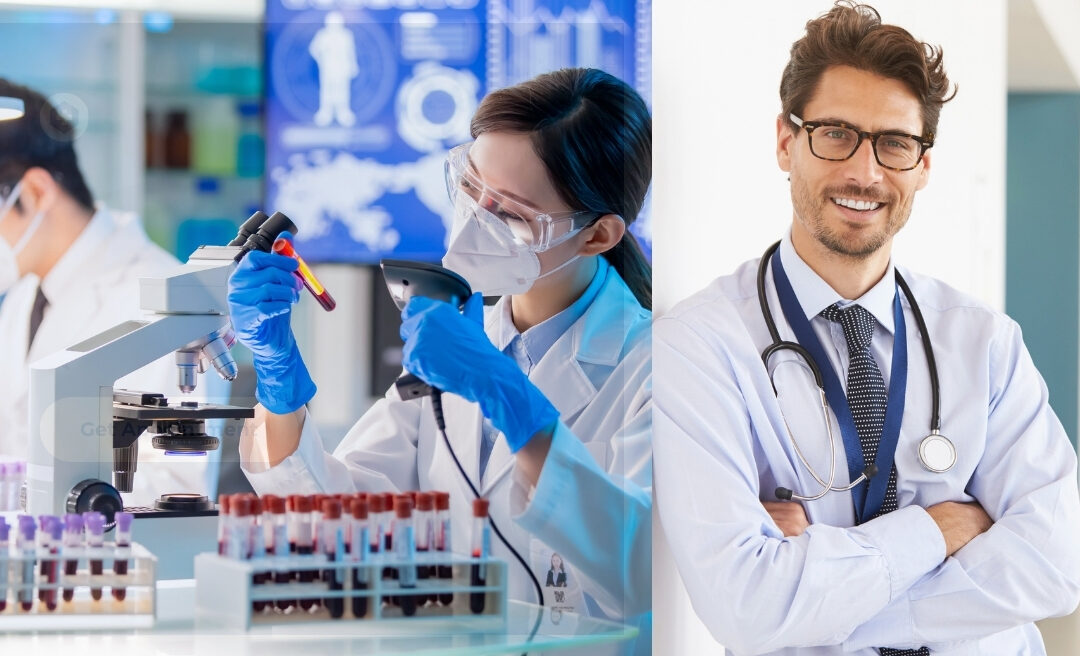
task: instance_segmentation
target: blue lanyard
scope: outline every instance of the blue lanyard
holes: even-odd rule
[[[893,464],[904,411],[907,376],[907,357],[906,326],[899,291],[894,292],[893,308],[895,328],[891,373],[884,426],[875,460],[877,472],[869,481],[852,489],[856,517],[859,524],[874,517],[881,508]],[[853,417],[844,390],[824,350],[802,308],[784,270],[778,248],[772,258],[775,285],[783,312],[798,341],[812,356],[821,371],[827,400],[835,415],[841,431],[848,465],[850,480],[855,480],[865,469],[862,451]]]

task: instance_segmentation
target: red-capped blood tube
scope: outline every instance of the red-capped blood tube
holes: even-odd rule
[[[397,559],[403,563],[397,570],[400,588],[404,589],[416,588],[417,583],[416,550],[416,545],[412,514],[412,501],[410,496],[400,495],[395,500],[395,522],[393,531],[394,535],[395,553]],[[399,598],[398,602],[405,616],[411,616],[415,614],[418,600],[416,594],[403,594]]]
[[[279,561],[289,558],[294,545],[290,545],[289,534],[289,528],[286,515],[286,500],[280,497],[274,497],[269,500],[273,519],[273,554]],[[288,584],[292,580],[291,572],[276,568],[273,579],[275,584]],[[296,601],[287,599],[277,599],[276,604],[277,609],[282,612],[286,612],[296,607]]]
[[[298,269],[293,273],[299,278],[321,306],[327,311],[332,311],[336,306],[336,302],[315,276],[306,263],[296,252],[287,239],[281,238],[275,241],[272,246],[273,252],[296,259],[298,263]]]
[[[491,542],[490,525],[488,521],[489,501],[483,498],[478,498],[473,500],[473,533],[472,556],[478,559],[487,559],[491,552]],[[480,587],[486,585],[486,563],[480,562],[471,565],[471,585]],[[471,592],[470,597],[470,608],[474,614],[482,613],[485,606],[486,592]]]
[[[342,516],[342,504],[339,499],[331,497],[322,500],[322,550],[330,564],[344,560],[344,540]],[[339,568],[332,567],[323,570],[323,579],[330,591],[342,591],[344,581]],[[332,618],[337,619],[342,617],[344,613],[344,597],[326,597],[324,603]]]
[[[312,498],[308,496],[301,496],[296,499],[296,511],[295,515],[296,523],[296,555],[301,556],[311,556],[314,552],[312,533]],[[297,571],[297,577],[300,583],[309,583],[314,582],[317,572],[310,568],[304,568]],[[310,611],[316,607],[317,600],[309,597],[299,599],[299,604],[302,609]]]
[[[433,541],[434,497],[431,493],[421,492],[415,496],[416,502],[416,511],[414,519],[414,530],[416,538],[416,547],[418,563],[417,570],[418,579],[428,579],[435,575],[435,567],[427,564],[430,560],[430,552]],[[419,600],[424,602],[429,600],[433,603],[437,602],[437,595],[433,594]]]
[[[369,569],[363,566],[370,561],[370,544],[368,514],[368,501],[366,497],[362,498],[358,495],[352,502],[351,511],[353,521],[351,525],[351,542],[353,546],[350,555],[351,560],[359,565],[353,569],[352,584],[352,590],[367,590],[369,583]],[[360,618],[367,614],[367,596],[353,596],[351,607],[353,618]]]
[[[450,496],[448,492],[434,491],[436,509],[434,529],[434,549],[443,556],[447,556],[451,550],[451,525],[449,509],[450,505]],[[452,580],[452,566],[448,564],[439,564],[436,568],[438,578],[442,580]],[[440,593],[437,598],[442,605],[447,606],[453,602],[453,593]]]

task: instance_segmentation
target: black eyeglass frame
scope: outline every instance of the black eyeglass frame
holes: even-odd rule
[[[897,131],[872,132],[861,130],[853,125],[836,121],[805,121],[792,112],[788,117],[794,124],[807,132],[810,149],[814,156],[827,161],[844,161],[851,158],[857,151],[864,139],[870,139],[876,162],[884,168],[895,171],[910,171],[917,167],[926,151],[934,145],[934,135],[924,136],[914,135]],[[812,134],[815,129],[824,127],[836,127],[848,129],[856,133],[857,137],[856,143],[849,154],[842,158],[830,158],[821,156],[814,151]],[[877,148],[877,140],[883,136],[898,136],[912,139],[920,145],[920,151],[913,165],[907,168],[900,168],[886,165],[881,161]]]

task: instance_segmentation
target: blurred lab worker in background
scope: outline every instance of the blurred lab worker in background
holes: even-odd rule
[[[443,265],[466,277],[475,293],[461,313],[449,303],[414,297],[403,311],[404,368],[441,390],[448,438],[470,478],[491,502],[490,515],[528,564],[536,581],[543,582],[555,551],[564,559],[568,587],[560,588],[563,610],[630,621],[648,617],[651,601],[651,447],[651,269],[627,227],[641,211],[651,178],[651,117],[641,97],[622,81],[597,69],[563,69],[487,95],[472,121],[473,142],[450,151],[446,179],[456,212]],[[290,308],[297,298],[292,259],[253,251],[241,262],[230,281],[230,309],[239,339],[253,350],[259,408],[241,438],[241,463],[259,493],[432,490],[451,491],[454,551],[468,551],[472,494],[455,466],[436,426],[430,399],[400,401],[393,388],[362,417],[332,454],[326,452],[306,403],[316,394],[290,330]],[[497,541],[493,554],[508,561],[511,598],[537,602],[531,578]],[[485,312],[481,295],[503,297]],[[647,652],[650,640],[643,635],[636,648]]]
[[[656,322],[656,485],[659,516],[695,610],[716,639],[734,654],[845,654],[895,656],[1046,653],[1035,620],[1070,613],[1080,600],[1080,522],[1075,451],[1048,402],[1047,388],[1027,352],[1015,321],[938,281],[904,269],[891,259],[892,239],[909,218],[914,197],[928,182],[939,111],[953,94],[940,49],[918,41],[900,27],[883,24],[872,7],[840,1],[829,13],[808,23],[781,77],[776,154],[780,169],[789,175],[794,221],[778,246],[682,302]],[[810,363],[816,363],[825,389],[821,394]]]
[[[137,216],[113,211],[95,202],[76,161],[73,127],[41,93],[0,78],[0,96],[20,98],[25,103],[25,114],[17,119],[0,122],[0,296],[0,457],[26,461],[30,452],[28,420],[29,365],[43,356],[64,349],[127,320],[141,318],[138,277],[162,273],[178,265],[177,260],[148,239]],[[149,505],[161,492],[207,492],[207,457],[167,458],[146,439],[141,442],[134,491],[124,496],[127,505]],[[178,395],[176,367],[171,357],[163,358],[118,381],[115,387]]]

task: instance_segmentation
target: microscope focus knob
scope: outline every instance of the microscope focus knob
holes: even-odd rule
[[[69,493],[66,504],[68,513],[81,513],[89,511],[101,512],[105,516],[107,528],[114,524],[114,514],[123,510],[123,502],[119,492],[110,484],[97,479],[86,479],[74,486]]]

